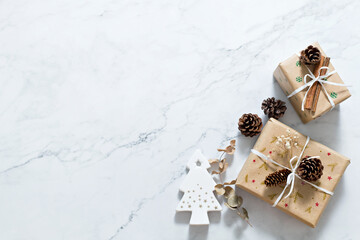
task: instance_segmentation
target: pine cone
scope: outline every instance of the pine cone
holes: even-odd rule
[[[320,50],[316,47],[314,47],[311,45],[309,45],[306,49],[301,51],[300,61],[308,65],[313,65],[319,63],[321,58],[321,54]]]
[[[275,186],[279,184],[285,183],[287,180],[288,175],[292,172],[291,171],[287,169],[282,169],[280,170],[275,172],[268,175],[265,180],[264,182],[267,187]]]
[[[264,112],[269,118],[273,118],[278,119],[283,116],[287,108],[284,101],[278,100],[277,100],[273,97],[265,100],[263,100],[261,108]]]
[[[243,135],[252,137],[259,134],[261,132],[262,124],[262,120],[257,114],[253,114],[249,113],[250,114],[243,114],[239,120],[238,124],[238,128],[239,130]]]
[[[303,179],[307,181],[315,181],[321,178],[321,177],[323,173],[323,166],[320,159],[316,158],[308,159],[310,158],[303,158],[300,163],[297,169],[297,174]]]

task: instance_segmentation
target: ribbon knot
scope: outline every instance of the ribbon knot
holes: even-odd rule
[[[295,174],[293,172],[289,174],[287,178],[287,184],[291,184],[291,183],[294,179],[295,178]]]
[[[288,193],[284,198],[285,199],[289,197],[292,193],[294,189],[295,178],[297,177],[306,183],[330,195],[333,195],[333,192],[329,191],[303,179],[298,175],[297,176],[296,171],[300,164],[302,155],[303,155],[304,151],[310,140],[308,136],[305,144],[299,156],[295,156],[293,157],[289,160],[290,166],[290,168],[287,167],[275,161],[258,151],[254,149],[251,149],[251,152],[263,159],[271,162],[283,168],[287,169],[291,171],[287,178],[286,185],[281,193],[273,205],[274,208],[277,204],[278,204],[285,192],[290,185],[290,189]],[[318,156],[314,156],[308,158],[314,158],[321,158]],[[296,159],[296,163],[294,167],[292,162]]]

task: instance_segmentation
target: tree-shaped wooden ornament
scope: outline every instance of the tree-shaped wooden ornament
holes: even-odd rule
[[[176,209],[176,211],[190,211],[192,212],[190,221],[190,225],[209,225],[209,219],[207,213],[209,211],[221,211],[222,209],[213,192],[216,184],[207,169],[211,167],[206,157],[202,154],[200,150],[197,150],[191,158],[187,165],[189,171],[184,181],[180,187],[180,191],[185,192],[181,200]]]

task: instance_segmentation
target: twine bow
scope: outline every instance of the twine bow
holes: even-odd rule
[[[336,73],[336,70],[333,71],[328,73],[329,68],[327,67],[322,67],[319,69],[319,73],[322,69],[326,69],[326,73],[323,75],[316,77],[314,75],[311,71],[307,66],[305,66],[307,69],[309,73],[304,76],[304,85],[300,87],[295,90],[289,95],[287,97],[289,98],[300,92],[308,87],[302,102],[302,108],[301,106],[302,111],[304,111],[304,107],[307,96],[309,91],[313,85],[318,81],[321,85],[327,98],[331,105],[331,110],[335,107],[335,103],[333,101],[331,97],[328,93],[324,85],[322,84],[327,84],[336,86],[340,86],[347,87],[348,85],[337,83],[327,81],[327,77],[328,78],[335,73]],[[307,82],[307,77],[311,78],[311,81]]]
[[[272,206],[275,207],[279,202],[282,198],[282,197],[285,193],[286,189],[290,186],[290,189],[288,193],[284,198],[285,199],[289,197],[293,191],[294,189],[295,177],[299,178],[300,179],[304,182],[312,186],[321,191],[330,195],[333,195],[333,192],[329,191],[303,179],[298,175],[297,176],[296,171],[301,161],[301,158],[304,152],[306,147],[311,139],[308,136],[305,144],[299,156],[295,156],[293,157],[289,160],[290,166],[290,168],[287,167],[275,161],[258,151],[254,149],[251,149],[251,152],[263,159],[271,162],[283,168],[290,170],[292,172],[288,175],[286,185],[281,193],[275,202]],[[295,166],[293,166],[292,161],[294,160],[297,159]],[[309,157],[312,158],[321,158],[318,156],[312,156],[314,157]]]

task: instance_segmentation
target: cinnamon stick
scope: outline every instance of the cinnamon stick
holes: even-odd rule
[[[313,105],[313,101],[315,96],[316,87],[318,83],[312,85],[307,95],[307,97],[304,108],[310,110],[311,110]],[[323,56],[321,56],[321,58],[319,62],[315,67],[313,72],[315,77],[318,77],[320,73],[319,69],[322,67],[325,57]]]
[[[312,109],[311,107],[312,112],[315,112],[316,110],[317,105],[319,98],[320,93],[321,91],[321,87],[320,83],[317,82],[316,84],[316,88],[315,95],[313,100]],[[323,66],[328,67],[330,63],[330,57],[327,57],[324,59]],[[325,75],[327,70],[328,69],[321,69],[320,74],[320,76]]]

